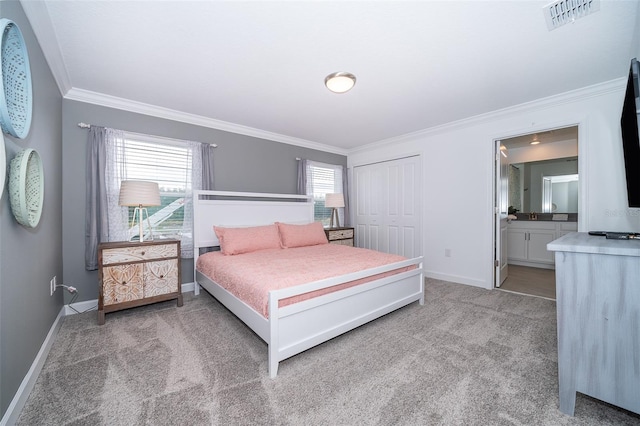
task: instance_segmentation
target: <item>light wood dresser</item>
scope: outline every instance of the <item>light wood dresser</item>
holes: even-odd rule
[[[354,228],[350,227],[335,227],[333,228],[325,228],[325,233],[330,244],[337,244],[350,246],[354,247]]]
[[[180,242],[176,240],[164,240],[144,242],[110,242],[100,244],[98,248],[99,278],[98,321],[100,325],[104,324],[106,313],[162,301],[177,299],[177,305],[182,307],[183,303],[181,288],[180,253]]]
[[[640,413],[640,240],[610,240],[600,236],[593,236],[581,232],[568,234],[548,244],[548,249],[555,252],[556,275],[559,394],[559,407],[562,412],[571,415],[575,413],[576,391],[636,413]]]

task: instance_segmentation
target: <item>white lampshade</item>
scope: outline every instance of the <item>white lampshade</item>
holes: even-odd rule
[[[124,206],[160,206],[160,202],[159,187],[157,182],[130,180],[126,180],[121,182],[119,197],[119,205]]]
[[[325,203],[325,207],[330,208],[338,208],[345,207],[344,198],[342,193],[335,193],[329,194],[330,193],[326,194]]]
[[[325,78],[325,84],[327,88],[331,91],[335,93],[344,93],[350,90],[354,86],[356,81],[356,77],[352,74],[347,72],[336,72],[329,75]]]

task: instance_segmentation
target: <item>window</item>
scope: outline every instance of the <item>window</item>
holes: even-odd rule
[[[342,180],[343,172],[343,167],[339,165],[334,165],[309,161],[307,167],[307,195],[313,195],[314,205],[314,220],[322,222],[324,226],[329,226],[331,215],[331,208],[326,208],[324,204],[325,202],[325,197],[327,193],[343,193],[343,184]],[[342,208],[338,210],[341,223],[344,223],[344,213]]]
[[[120,180],[143,180],[157,182],[159,186],[161,206],[148,206],[149,223],[144,216],[145,239],[149,236],[148,222],[151,226],[154,239],[171,238],[181,240],[182,257],[191,257],[193,251],[191,198],[193,189],[201,188],[201,158],[199,154],[199,143],[175,140],[139,134],[124,132],[120,145],[115,152],[115,168]],[[131,222],[135,207],[128,207],[127,240],[138,239],[139,227]]]

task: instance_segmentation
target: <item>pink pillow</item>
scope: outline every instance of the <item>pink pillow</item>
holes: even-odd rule
[[[275,224],[272,225],[242,228],[227,228],[214,226],[214,230],[220,242],[221,252],[225,255],[232,255],[246,253],[264,249],[281,248],[278,229]]]
[[[290,248],[323,244],[327,244],[328,242],[323,226],[321,222],[314,222],[303,225],[286,224],[277,222],[280,238],[282,248]]]

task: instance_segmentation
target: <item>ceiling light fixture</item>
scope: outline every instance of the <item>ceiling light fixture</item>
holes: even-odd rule
[[[540,143],[541,142],[537,140],[533,140],[533,141],[529,143],[532,145],[536,145]]]
[[[532,145],[536,145],[540,143],[540,142],[537,137],[537,134],[535,134],[532,142],[529,143]]]
[[[331,91],[335,93],[344,93],[350,90],[354,86],[356,81],[356,77],[352,74],[347,72],[336,72],[328,75],[325,79],[325,84],[327,88]]]

